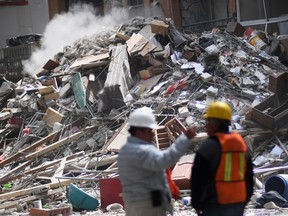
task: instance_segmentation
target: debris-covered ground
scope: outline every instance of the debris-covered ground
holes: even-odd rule
[[[206,137],[202,116],[208,104],[215,100],[227,101],[233,109],[233,122],[230,129],[243,134],[253,156],[256,181],[255,190],[263,192],[266,180],[272,175],[285,172],[287,157],[287,83],[287,51],[286,40],[281,40],[266,34],[259,33],[266,45],[260,48],[250,45],[246,36],[236,36],[231,28],[218,28],[198,34],[177,30],[171,20],[159,20],[136,17],[112,31],[103,32],[89,37],[84,37],[74,44],[69,44],[46,63],[41,70],[35,71],[34,75],[28,74],[16,83],[5,79],[1,80],[0,95],[1,99],[0,128],[1,137],[0,180],[1,186],[0,203],[1,215],[9,214],[24,215],[34,208],[37,200],[41,200],[42,207],[53,210],[65,206],[71,198],[67,192],[71,183],[83,188],[92,188],[93,196],[97,198],[103,210],[116,201],[107,199],[108,194],[101,193],[101,180],[103,188],[106,179],[117,178],[117,153],[128,135],[126,121],[130,111],[138,107],[147,106],[153,109],[160,127],[155,133],[155,141],[160,149],[167,148],[186,126],[193,125],[198,126],[198,134],[194,141],[195,145],[187,155],[192,157],[197,147]],[[182,205],[182,200],[175,203],[176,215],[195,215],[191,208]],[[82,212],[88,215],[124,215],[123,211],[117,214],[118,209],[112,209],[110,213],[104,213],[102,209],[92,213]],[[251,203],[246,215],[264,215],[263,209],[253,210],[255,203]],[[273,214],[283,211],[275,203]],[[189,188],[179,188],[185,192]],[[266,216],[270,210],[264,209]]]

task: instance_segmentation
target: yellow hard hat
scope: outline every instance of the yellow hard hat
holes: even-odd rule
[[[230,107],[227,103],[219,101],[217,101],[213,103],[208,107],[207,111],[203,116],[205,119],[210,118],[214,118],[226,120],[231,121],[232,117],[232,111]]]

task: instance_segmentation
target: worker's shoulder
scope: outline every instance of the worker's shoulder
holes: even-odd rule
[[[211,136],[209,137],[205,140],[203,142],[200,146],[199,149],[200,152],[206,151],[210,150],[209,151],[220,147],[220,144],[216,136]]]

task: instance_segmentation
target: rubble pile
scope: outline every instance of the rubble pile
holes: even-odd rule
[[[160,149],[168,147],[185,126],[197,125],[199,133],[195,139],[195,148],[190,150],[191,155],[206,136],[202,116],[207,106],[214,100],[227,101],[233,109],[233,120],[231,128],[244,136],[253,156],[258,189],[263,189],[263,185],[268,176],[284,170],[288,154],[286,147],[287,133],[286,123],[287,95],[286,78],[287,67],[274,55],[279,47],[282,60],[286,52],[283,41],[267,40],[264,51],[250,44],[248,38],[236,35],[231,29],[214,29],[200,34],[181,32],[175,28],[172,20],[148,19],[136,17],[114,30],[83,38],[72,45],[68,45],[45,64],[42,69],[35,72],[35,76],[26,76],[16,84],[3,78],[0,86],[1,108],[0,116],[1,132],[0,180],[2,187],[0,198],[0,209],[16,208],[20,211],[27,211],[23,206],[32,205],[35,200],[42,199],[42,206],[66,201],[67,196],[63,187],[73,183],[99,190],[99,179],[117,177],[117,153],[128,135],[126,121],[130,111],[138,107],[147,106],[152,108],[161,127],[155,134],[155,141]],[[167,137],[164,142],[159,133],[164,127]]]

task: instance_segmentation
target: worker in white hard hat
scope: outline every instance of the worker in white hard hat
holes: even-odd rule
[[[122,189],[125,208],[126,216],[165,216],[169,211],[172,215],[173,209],[171,202],[171,195],[166,176],[166,169],[174,165],[189,149],[193,145],[191,140],[196,135],[196,131],[195,127],[189,127],[184,134],[180,135],[170,147],[164,150],[159,150],[152,141],[154,136],[153,130],[157,128],[157,123],[151,108],[143,107],[133,111],[130,116],[128,122],[130,127],[129,132],[131,136],[128,137],[127,141],[120,150],[118,158],[118,164],[120,180],[122,185]]]

